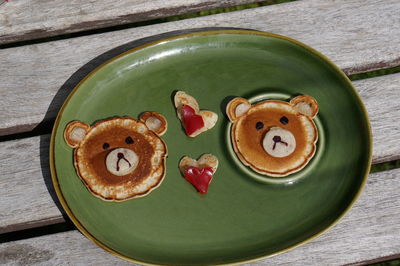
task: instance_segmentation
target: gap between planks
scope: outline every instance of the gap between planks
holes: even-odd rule
[[[393,170],[370,174],[366,187],[358,200],[352,208],[338,224],[317,238],[301,246],[282,254],[269,258],[260,260],[246,265],[339,265],[366,261],[389,256],[398,256],[400,252],[400,223],[400,208],[398,204],[400,197],[399,191],[400,187],[400,169]],[[39,263],[49,265],[59,264],[61,262],[67,262],[74,265],[99,264],[129,265],[128,263],[106,252],[75,230],[71,231],[0,244],[0,264],[26,264]]]
[[[293,2],[185,20],[185,24],[180,21],[160,24],[52,42],[0,50],[0,65],[4,67],[0,73],[0,98],[6,99],[0,107],[0,135],[12,134],[32,130],[41,122],[53,120],[71,88],[83,76],[84,70],[70,78],[81,67],[87,70],[87,66],[98,62],[87,62],[113,48],[144,37],[171,31],[192,28],[229,26],[230,27],[249,28],[281,34],[297,39],[320,51],[333,60],[347,75],[400,65],[400,43],[393,36],[400,36],[400,27],[392,27],[400,23],[400,18],[396,13],[400,8],[400,2],[396,0],[385,1],[385,6],[372,0],[366,1],[356,0],[346,1],[342,0],[334,1],[312,0]]]

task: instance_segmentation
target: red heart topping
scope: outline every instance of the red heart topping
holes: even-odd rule
[[[204,126],[204,122],[202,117],[196,113],[194,109],[188,105],[183,105],[181,111],[181,113],[183,121],[183,125],[185,129],[187,135],[191,135],[199,129],[200,129]]]
[[[198,191],[202,194],[203,194],[207,193],[208,187],[211,181],[213,175],[213,171],[212,167],[205,167],[201,169],[196,167],[190,167],[185,170],[184,175],[186,180],[188,180],[191,184],[195,186]]]

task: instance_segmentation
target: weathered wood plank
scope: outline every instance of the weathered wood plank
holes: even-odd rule
[[[335,226],[326,233],[306,244],[290,251],[273,257],[248,264],[250,265],[337,265],[375,259],[375,258],[400,254],[400,223],[400,207],[398,203],[400,199],[399,191],[400,187],[400,168],[370,175],[365,189],[358,201],[345,217]],[[35,238],[0,244],[0,264],[10,265],[19,264],[31,264],[35,262],[45,265],[56,265],[67,262],[73,265],[107,265],[111,264],[120,265],[127,265],[129,264],[104,251],[75,230],[67,232],[43,236]]]
[[[49,134],[41,136],[5,142],[0,142],[0,168],[2,172],[0,179],[0,185],[2,189],[0,195],[0,214],[0,232],[6,232],[55,223],[63,219],[59,210],[55,204],[56,197],[52,189],[51,180],[49,173],[48,158]],[[370,116],[374,139],[373,164],[400,158],[400,131],[397,121],[400,116],[400,104],[398,100],[400,88],[400,73],[353,82],[363,98]]]
[[[124,0],[106,1],[108,0],[84,1],[74,0],[66,2],[61,0],[46,0],[38,1],[21,0],[7,2],[1,7],[0,20],[0,44],[4,44],[14,42],[35,39],[76,32],[107,27],[167,17],[181,14],[185,14],[222,7],[225,7],[261,1],[263,0],[188,0],[184,1],[172,0],[155,0],[151,1],[137,0]]]
[[[309,1],[298,1],[246,10],[191,19],[176,22],[166,23],[52,42],[0,50],[0,98],[5,99],[0,107],[0,136],[30,130],[41,121],[54,118],[68,92],[68,86],[77,81],[68,78],[88,61],[112,48],[136,39],[165,32],[187,28],[215,26],[230,26],[268,31],[293,37],[317,49],[333,60],[348,74],[400,65],[400,43],[394,36],[400,36],[400,27],[393,26],[400,24],[398,13],[400,2],[396,0],[388,0],[384,2],[355,0],[347,1],[342,0],[334,1],[311,0]]]
[[[63,217],[55,202],[58,202],[52,184],[49,169],[48,157],[49,135],[38,137],[6,142],[2,142],[0,146],[0,167],[1,171],[0,180],[0,233],[15,231],[48,224],[52,224],[64,221]]]
[[[373,162],[378,163],[400,159],[400,126],[398,121],[400,117],[400,103],[398,100],[400,97],[400,73],[389,75],[367,79],[353,82],[361,97],[366,107],[369,117],[372,129],[373,141]]]
[[[94,244],[77,231],[68,231],[70,232],[61,233],[18,241],[0,244],[0,265],[32,265],[34,264],[50,266],[55,265],[114,265],[118,266],[127,265],[133,265],[128,262],[118,258],[110,254]]]

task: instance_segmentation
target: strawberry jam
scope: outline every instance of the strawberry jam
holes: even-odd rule
[[[194,185],[197,190],[202,194],[203,194],[207,193],[209,184],[210,184],[213,175],[213,171],[212,167],[196,168],[198,167],[190,167],[185,170],[184,175],[185,179],[189,181],[192,185]]]
[[[186,134],[190,136],[198,130],[204,127],[204,121],[202,117],[200,115],[196,114],[195,110],[190,106],[188,105],[183,105],[181,109],[181,113],[184,129],[185,127]]]

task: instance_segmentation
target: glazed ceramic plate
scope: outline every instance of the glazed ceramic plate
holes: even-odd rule
[[[247,261],[283,252],[317,236],[338,221],[354,202],[365,182],[371,159],[371,139],[369,123],[362,103],[347,77],[324,56],[303,44],[285,37],[267,33],[245,30],[215,30],[195,32],[172,36],[142,45],[112,58],[87,75],[74,89],[59,113],[52,136],[51,149],[51,164],[53,181],[59,198],[69,216],[80,230],[99,245],[116,255],[132,261],[153,264],[221,264]],[[157,111],[167,118],[169,127],[163,138],[168,148],[167,173],[162,185],[146,196],[122,202],[107,202],[91,195],[77,175],[73,163],[73,150],[64,142],[63,131],[70,121],[79,120],[92,125],[95,121],[115,116],[130,116],[136,118],[144,111]],[[229,135],[230,123],[225,114],[225,103],[235,95],[254,100],[277,99],[287,100],[299,94],[307,94],[317,99],[320,110],[316,120],[320,136],[315,157],[293,180],[289,177],[285,182],[269,182],[241,165],[232,150]],[[176,115],[172,100],[175,90],[183,90],[197,99],[201,108],[215,111],[219,117],[216,127],[193,139],[186,136]],[[219,158],[219,167],[206,195],[201,195],[181,175],[178,168],[179,160],[185,155],[196,158],[205,153],[212,153]]]

